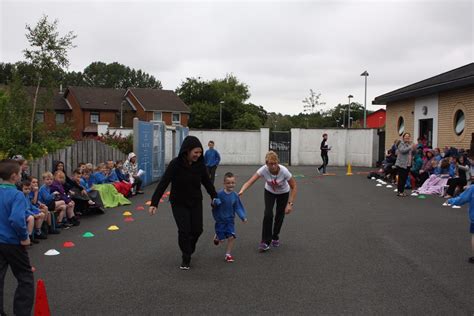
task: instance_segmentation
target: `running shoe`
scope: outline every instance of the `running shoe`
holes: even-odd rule
[[[274,247],[279,247],[280,245],[280,244],[279,240],[272,240],[271,242],[271,246]]]
[[[267,243],[263,242],[260,243],[258,248],[259,252],[265,252],[269,250],[270,248],[270,247]]]
[[[232,255],[228,254],[226,254],[225,259],[226,262],[230,263],[234,262],[234,257],[233,259]]]

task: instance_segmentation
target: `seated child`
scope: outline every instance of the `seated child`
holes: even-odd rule
[[[103,204],[97,191],[93,190],[87,190],[87,181],[83,186],[82,179],[82,174],[79,168],[73,171],[72,179],[76,184],[74,188],[70,191],[71,197],[75,202],[75,206],[77,211],[84,212],[90,212],[95,211],[104,214]]]
[[[55,199],[64,201],[66,207],[66,211],[67,223],[64,225],[75,226],[80,225],[80,222],[75,215],[74,208],[75,204],[65,190],[63,185],[65,184],[66,178],[64,172],[59,170],[54,173],[54,180],[50,188],[51,192],[55,195]]]
[[[128,182],[120,180],[118,176],[120,174],[116,172],[116,169],[115,164],[112,160],[108,160],[106,166],[107,182],[112,183],[118,192],[125,196],[129,195],[131,191],[132,186],[133,185]]]
[[[51,234],[58,234],[61,232],[55,228],[55,224],[53,224],[53,217],[47,206],[39,201],[39,183],[38,179],[34,177],[30,177],[31,179],[31,191],[29,195],[29,198],[33,206],[37,207],[44,214],[45,220],[47,224],[43,233],[44,235]]]
[[[32,204],[30,198],[31,187],[31,183],[28,179],[21,182],[21,189],[24,194],[28,204],[28,208],[25,213],[26,213],[26,218],[28,230],[30,236],[30,240],[35,243],[39,243],[38,239],[44,239],[48,238],[43,234],[42,235],[41,229],[43,222],[45,218],[45,214]],[[34,227],[34,232],[32,231]]]
[[[55,196],[51,190],[51,186],[53,182],[53,174],[50,172],[46,172],[42,174],[43,181],[43,185],[40,187],[38,195],[38,201],[43,204],[47,206],[49,211],[52,215],[52,225],[53,229],[63,227],[62,222],[66,212],[66,205],[64,201],[60,200],[56,200]],[[64,228],[68,228],[71,226],[64,226]]]
[[[104,163],[100,163],[96,168],[96,172],[92,174],[90,179],[88,180],[89,186],[98,191],[102,200],[104,207],[108,208],[112,208],[121,205],[129,205],[132,203],[127,199],[120,193],[117,190],[113,185],[107,182],[106,167]]]
[[[448,205],[456,205],[460,206],[469,203],[469,213],[470,225],[471,241],[472,255],[468,260],[469,263],[474,264],[474,186],[470,186],[469,188],[465,190],[462,194],[457,197],[448,199]]]
[[[217,197],[214,201],[214,207],[212,211],[215,222],[215,231],[214,244],[217,245],[227,239],[227,245],[225,259],[226,262],[233,262],[234,259],[231,253],[236,237],[234,225],[234,219],[236,213],[244,223],[247,221],[245,210],[238,195],[234,192],[235,182],[235,176],[229,172],[224,175],[224,189],[218,192]]]

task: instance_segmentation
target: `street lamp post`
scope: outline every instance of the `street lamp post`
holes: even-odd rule
[[[360,75],[365,77],[365,86],[364,103],[364,128],[366,128],[366,110],[367,92],[367,78],[369,75],[370,74],[366,71],[365,71]]]
[[[220,103],[220,128],[218,129],[222,130],[222,106],[224,102],[225,101],[220,101],[219,105]]]
[[[353,98],[352,94],[351,96],[350,94],[348,97],[348,114],[347,125],[349,129],[351,127],[350,120],[350,112],[351,98]]]

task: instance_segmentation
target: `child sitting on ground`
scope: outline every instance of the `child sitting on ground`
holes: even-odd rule
[[[247,223],[246,213],[238,195],[234,192],[235,182],[235,177],[231,172],[227,172],[224,176],[224,189],[217,193],[217,197],[214,201],[214,207],[212,211],[215,222],[215,231],[214,244],[218,245],[227,239],[227,245],[225,259],[226,262],[233,262],[234,259],[231,253],[236,237],[234,225],[234,219],[236,213],[243,222]]]
[[[75,202],[76,206],[76,210],[84,211],[88,213],[92,211],[96,211],[99,213],[105,213],[103,208],[103,204],[97,191],[93,190],[88,191],[86,187],[87,183],[82,183],[82,174],[80,169],[75,169],[72,175],[72,179],[76,184],[75,188],[71,189],[71,197]]]
[[[64,201],[66,208],[67,223],[65,225],[79,226],[80,222],[75,215],[74,210],[75,204],[65,190],[64,185],[66,181],[65,173],[59,170],[54,173],[54,180],[50,188],[51,192],[55,195],[55,199]]]
[[[465,190],[462,194],[454,198],[448,199],[447,204],[450,205],[455,205],[460,206],[469,203],[469,211],[470,225],[471,241],[472,255],[468,260],[469,263],[474,264],[474,186],[470,186],[469,188]]]
[[[37,207],[44,214],[45,220],[47,224],[47,227],[45,227],[45,231],[43,232],[45,235],[50,234],[58,234],[61,232],[55,228],[54,217],[49,210],[47,206],[39,201],[39,183],[38,179],[34,177],[30,177],[31,179],[31,191],[29,195],[29,198],[33,206]]]
[[[58,221],[53,221],[53,228],[63,228],[62,222],[66,212],[66,205],[64,201],[60,200],[56,200],[55,196],[51,190],[51,186],[54,180],[52,172],[46,172],[42,174],[43,181],[43,185],[39,188],[38,198],[39,202],[46,205],[48,209]],[[63,227],[68,229],[70,226],[68,225]]]
[[[28,231],[32,242],[37,243],[39,239],[46,239],[47,237],[41,232],[41,228],[45,218],[45,214],[32,204],[30,198],[31,186],[31,182],[28,180],[24,180],[21,184],[21,188],[27,200],[28,204],[28,208],[26,211],[26,216]]]

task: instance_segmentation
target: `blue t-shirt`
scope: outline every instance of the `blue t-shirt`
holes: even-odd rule
[[[217,197],[221,203],[212,209],[213,216],[216,222],[233,222],[236,213],[242,221],[246,219],[246,213],[244,208],[237,193],[233,192],[227,193],[223,190],[222,190],[217,193]]]
[[[213,167],[219,165],[221,159],[219,154],[216,149],[211,148],[213,149],[209,149],[206,151],[204,156],[205,164],[208,167]]]

